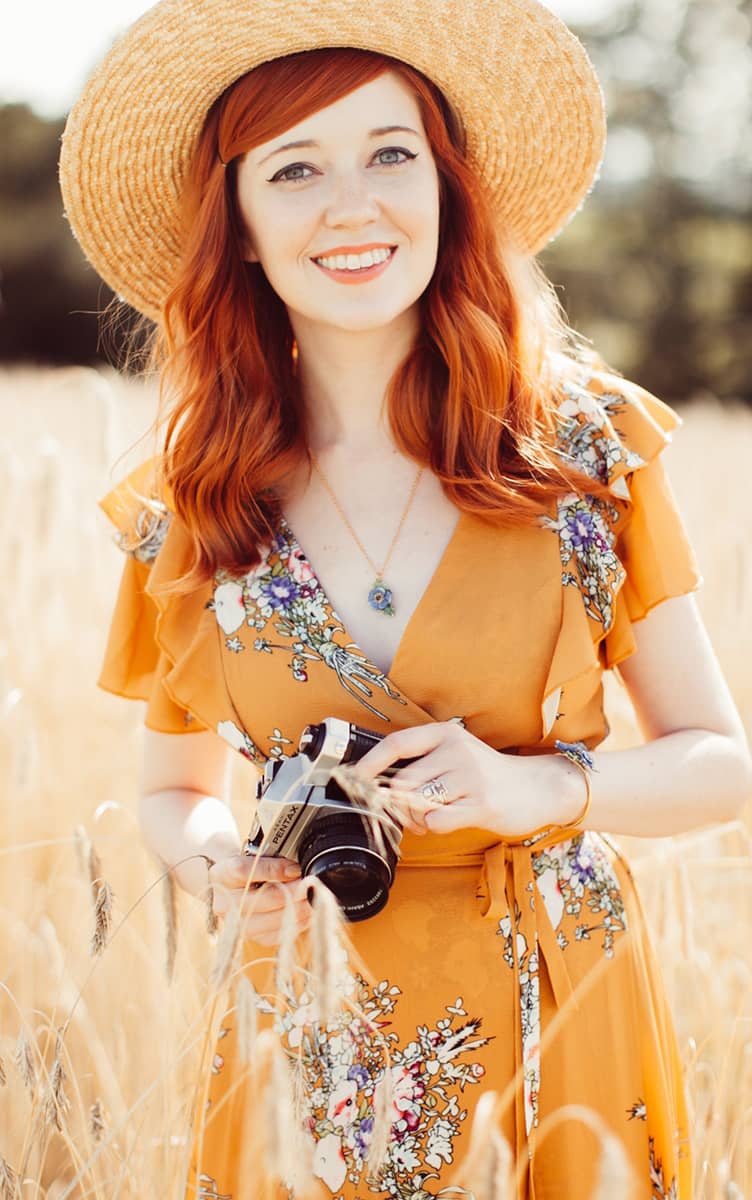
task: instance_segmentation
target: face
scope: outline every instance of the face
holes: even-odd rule
[[[396,74],[386,73],[243,156],[238,169],[238,202],[248,235],[247,258],[260,263],[269,282],[287,307],[293,329],[302,332],[303,325],[332,327],[354,332],[374,330],[399,321],[417,320],[417,302],[433,275],[438,248],[439,200],[438,176],[414,93]]]

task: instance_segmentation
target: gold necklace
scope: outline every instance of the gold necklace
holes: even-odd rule
[[[395,614],[392,591],[384,582],[384,575],[414,499],[424,468],[419,468],[412,485],[402,514],[385,559],[380,569],[372,560],[340,504],[316,458],[311,454],[312,464],[342,520],[362,554],[375,574],[374,582],[368,594],[368,603],[374,610],[390,616]]]

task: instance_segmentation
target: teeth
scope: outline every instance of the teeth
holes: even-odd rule
[[[391,255],[392,251],[388,248],[378,248],[358,255],[354,254],[318,257],[315,261],[330,270],[362,270],[386,261]]]

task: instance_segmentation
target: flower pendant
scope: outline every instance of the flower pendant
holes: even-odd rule
[[[392,591],[385,585],[381,579],[376,579],[368,595],[368,603],[375,610],[389,616],[394,615],[395,611],[392,602]]]

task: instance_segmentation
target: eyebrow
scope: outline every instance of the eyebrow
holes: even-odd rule
[[[286,143],[278,147],[263,158],[258,164],[260,166],[273,156],[290,150],[302,148],[319,148],[320,144],[314,140],[308,139]],[[395,132],[407,132],[418,137],[422,136],[417,131],[409,127],[398,125],[388,125],[371,130],[368,135],[369,139],[377,138]]]

